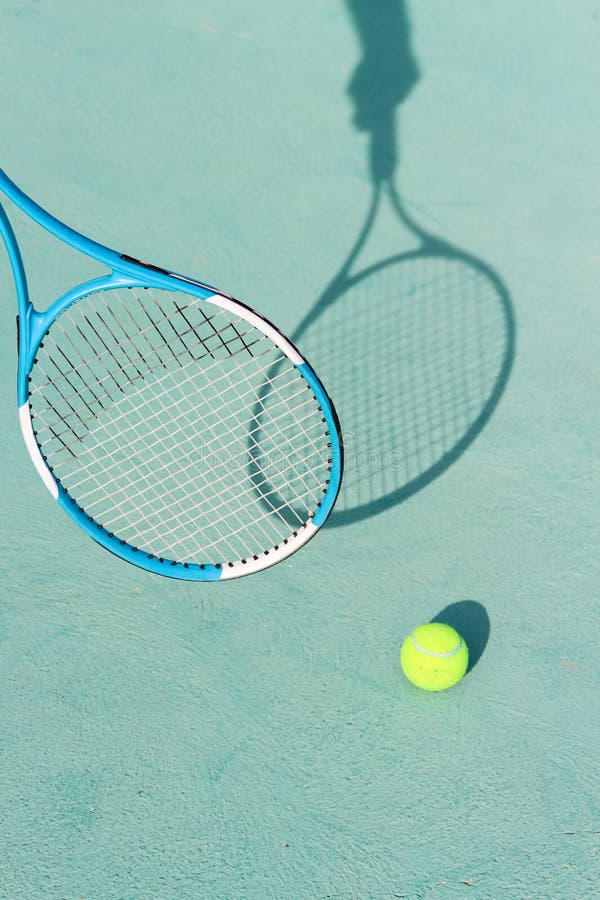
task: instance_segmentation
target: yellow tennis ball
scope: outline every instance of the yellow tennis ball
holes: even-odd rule
[[[434,622],[416,627],[403,643],[400,656],[402,670],[408,679],[419,688],[430,691],[440,691],[455,685],[466,673],[469,655],[467,645],[455,629],[445,623]]]

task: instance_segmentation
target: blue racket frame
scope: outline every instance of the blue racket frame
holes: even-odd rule
[[[28,196],[0,169],[0,190],[20,209],[39,225],[66,244],[106,266],[111,271],[108,275],[84,282],[70,289],[42,312],[36,310],[30,301],[24,265],[16,237],[6,212],[0,203],[0,232],[7,250],[16,288],[18,308],[18,354],[17,397],[23,432],[33,462],[45,483],[59,504],[72,519],[100,545],[125,561],[155,574],[190,581],[217,581],[228,577],[227,568],[222,565],[184,563],[156,557],[112,535],[83,511],[57,481],[45,462],[34,435],[29,414],[28,379],[40,344],[51,325],[62,312],[77,301],[95,292],[120,288],[136,288],[153,287],[171,291],[179,290],[204,300],[216,296],[230,300],[238,307],[261,321],[266,328],[279,336],[284,349],[288,349],[296,367],[319,401],[331,438],[331,474],[327,491],[312,520],[304,525],[311,533],[298,546],[305,544],[327,519],[339,492],[343,467],[343,450],[338,419],[330,399],[316,374],[290,341],[267,319],[240,301],[206,284],[134,259],[89,239],[52,216]],[[273,552],[273,563],[279,561]]]

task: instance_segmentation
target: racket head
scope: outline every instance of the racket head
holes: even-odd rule
[[[438,240],[429,240],[421,248],[383,259],[350,276],[345,269],[326,291],[293,335],[321,369],[335,400],[343,428],[345,453],[344,486],[328,526],[340,526],[367,519],[403,501],[443,473],[469,446],[493,413],[506,385],[514,357],[515,325],[510,296],[497,274],[482,261]]]
[[[337,496],[342,474],[341,440],[336,412],[318,377],[291,342],[269,321],[244,304],[205,285],[103,248],[102,262],[111,264],[112,274],[75,286],[43,312],[35,311],[28,298],[24,269],[14,234],[3,210],[1,228],[15,279],[19,309],[18,405],[21,427],[29,453],[43,481],[63,509],[99,544],[134,565],[165,576],[196,581],[226,580],[262,570],[291,555],[313,537],[328,516]],[[248,477],[248,443],[252,437],[255,399],[269,369],[277,364],[282,376],[273,387],[280,401],[270,417],[267,431],[271,454],[263,459],[264,477]],[[267,495],[273,482],[286,514]],[[80,236],[83,251],[93,257],[95,246]],[[314,467],[306,469],[306,447],[310,448]]]

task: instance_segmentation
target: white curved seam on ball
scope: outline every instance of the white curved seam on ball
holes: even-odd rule
[[[421,652],[429,656],[437,658],[449,658],[457,654],[461,649],[463,645],[462,638],[456,648],[449,652],[445,653],[437,653],[427,649],[427,648],[421,646],[413,635],[411,635],[411,639],[416,649]]]

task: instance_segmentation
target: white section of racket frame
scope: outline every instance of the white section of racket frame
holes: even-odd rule
[[[58,486],[47,466],[43,458],[35,437],[29,409],[29,404],[27,402],[18,408],[20,424],[26,446],[33,463],[43,481],[55,500],[57,500],[59,491]]]

